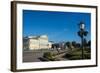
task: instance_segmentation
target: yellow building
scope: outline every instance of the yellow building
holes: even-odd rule
[[[52,43],[48,41],[48,36],[46,35],[42,35],[40,36],[32,36],[24,37],[23,40],[23,46],[24,50],[28,50],[41,49],[47,49],[51,48],[52,44]]]

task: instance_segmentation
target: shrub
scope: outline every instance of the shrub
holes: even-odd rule
[[[50,52],[45,52],[43,56],[45,58],[46,58],[51,61],[54,61],[56,59],[52,56],[54,55]]]

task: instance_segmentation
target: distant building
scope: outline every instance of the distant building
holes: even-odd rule
[[[32,36],[24,37],[23,40],[23,46],[24,50],[28,50],[41,49],[47,49],[51,48],[52,44],[52,43],[48,41],[48,36],[46,35],[42,35],[40,36]]]

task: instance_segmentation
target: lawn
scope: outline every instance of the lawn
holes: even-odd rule
[[[76,50],[69,52],[71,53],[65,53],[67,54],[63,57],[68,59],[71,60],[81,60],[82,58],[82,49],[76,49]],[[91,59],[91,53],[89,48],[85,48],[87,49],[84,49],[84,54],[83,59]]]

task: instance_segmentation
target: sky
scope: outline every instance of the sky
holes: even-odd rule
[[[92,39],[91,38],[91,15],[90,13],[86,13],[72,12],[60,12],[56,11],[58,12],[54,11],[44,11],[28,10],[23,10],[23,37],[28,36],[32,36],[47,35],[50,42],[51,41],[57,42],[68,41],[75,41],[80,42],[80,38],[77,34],[77,33],[79,30],[79,25],[78,25],[81,21],[84,22],[85,26],[85,30],[87,30],[89,32],[86,38],[88,40]]]

